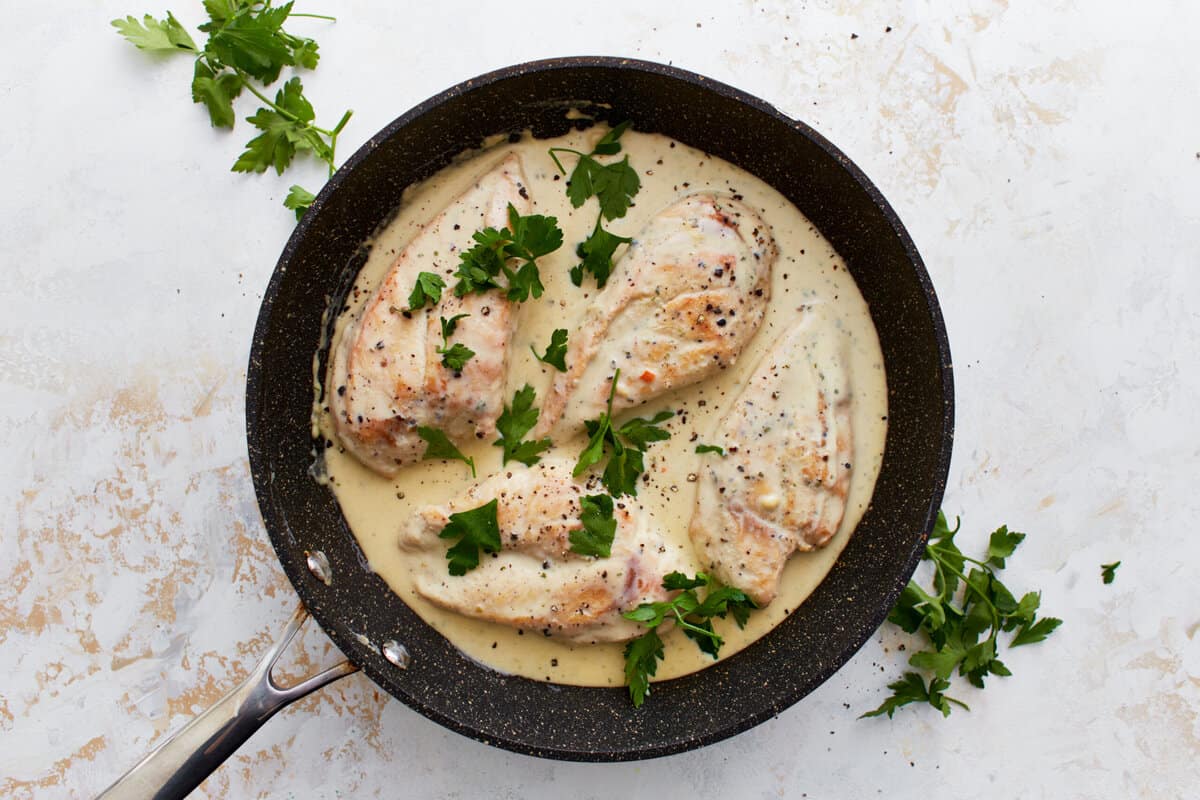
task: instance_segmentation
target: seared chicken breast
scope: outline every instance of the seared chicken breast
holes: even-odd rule
[[[333,352],[329,385],[330,407],[336,432],[348,450],[369,467],[388,476],[422,457],[426,444],[416,433],[417,426],[439,427],[454,443],[494,436],[496,420],[501,411],[514,313],[512,303],[500,292],[455,297],[452,290],[461,248],[470,246],[472,232],[484,227],[505,227],[509,203],[521,214],[529,213],[530,203],[519,158],[512,154],[484,174],[418,233],[400,254],[355,321],[345,329]],[[436,349],[442,345],[440,318],[468,314],[458,322],[452,341],[464,344],[476,353],[459,373],[444,366]],[[421,271],[438,274],[447,283],[439,304],[409,312],[408,299]]]
[[[784,566],[794,551],[807,551],[824,545],[838,529],[844,513],[851,472],[850,390],[839,345],[815,335],[815,326],[803,321],[778,339],[754,372],[744,390],[721,421],[712,443],[725,449],[726,455],[702,455],[696,505],[689,532],[700,560],[721,582],[741,589],[761,606],[775,598]],[[809,318],[822,311],[811,307],[803,312]]]
[[[566,373],[558,373],[542,411],[540,434],[560,422],[573,429],[604,411],[615,371],[620,370],[613,403],[614,412],[637,406],[669,390],[695,383],[734,363],[761,324],[769,300],[771,268],[778,251],[768,224],[751,208],[733,198],[709,194],[687,196],[656,215],[635,238],[577,330],[570,332]]]
[[[620,616],[642,603],[668,599],[661,580],[671,571],[688,569],[678,550],[669,548],[638,505],[618,499],[613,508],[617,524],[610,558],[582,556],[570,550],[570,532],[581,529],[581,496],[602,491],[598,486],[592,491],[572,478],[573,461],[562,458],[546,458],[531,467],[513,466],[479,483],[448,504],[425,506],[400,534],[400,547],[426,556],[414,561],[414,583],[419,594],[436,604],[465,615],[567,639],[587,642],[622,641],[644,634],[642,626]],[[494,556],[482,553],[479,566],[460,577],[448,574],[446,555],[448,542],[438,536],[449,521],[449,515],[478,507],[497,498],[501,551]]]

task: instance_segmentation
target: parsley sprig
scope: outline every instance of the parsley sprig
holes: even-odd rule
[[[443,344],[435,349],[437,353],[442,355],[441,363],[448,369],[461,373],[468,361],[476,355],[475,351],[460,342],[450,345],[449,338],[455,333],[459,320],[471,316],[465,313],[452,316],[451,318],[439,317]]]
[[[1115,562],[1101,565],[1102,582],[1105,584],[1111,584],[1115,581],[1116,571],[1120,566],[1122,562],[1118,560]]]
[[[514,393],[511,405],[506,404],[496,423],[496,428],[501,437],[492,444],[502,448],[504,465],[511,460],[517,461],[527,466],[532,466],[540,460],[540,454],[552,446],[550,437],[532,441],[524,441],[523,437],[536,425],[540,411],[533,405],[535,398],[535,390],[528,383],[523,388]]]
[[[437,274],[425,271],[418,273],[416,281],[408,299],[408,311],[415,311],[423,308],[427,304],[435,307],[440,301],[445,284],[444,280]]]
[[[498,500],[494,499],[487,503],[469,511],[449,514],[449,521],[439,534],[440,538],[449,539],[458,538],[457,542],[447,550],[448,570],[451,576],[462,576],[479,565],[480,551],[488,553],[497,553],[501,546],[498,523]]]
[[[541,362],[552,366],[560,372],[567,372],[565,358],[567,351],[568,329],[557,329],[552,332],[550,343],[547,347],[544,355],[538,355],[536,348],[532,345],[530,347],[536,359]]]
[[[579,457],[573,473],[576,478],[608,456],[608,461],[602,474],[602,483],[612,496],[637,495],[637,479],[645,471],[644,450],[650,443],[670,439],[670,433],[659,425],[674,416],[674,412],[669,410],[660,411],[649,419],[635,417],[616,429],[612,423],[612,405],[620,372],[619,368],[614,374],[605,412],[597,419],[584,422],[590,439]]]
[[[293,2],[276,7],[268,0],[204,0],[209,20],[197,27],[208,36],[202,49],[170,11],[162,21],[146,14],[141,21],[132,15],[111,21],[119,33],[140,50],[162,53],[185,53],[195,58],[191,95],[194,102],[205,106],[214,127],[232,129],[236,123],[233,102],[245,89],[263,104],[247,121],[261,132],[251,140],[233,165],[232,171],[261,173],[272,167],[281,175],[299,152],[306,151],[327,164],[330,176],[335,171],[337,139],[354,112],[347,110],[332,129],[315,125],[315,113],[299,77],[291,77],[271,99],[263,90],[278,80],[284,67],[315,69],[319,60],[319,47],[313,39],[293,35],[282,28],[288,17],[308,17],[333,21],[333,16],[293,13]],[[283,203],[301,217],[315,198],[312,193],[294,184]]]
[[[444,432],[437,428],[426,426],[418,426],[417,431],[419,437],[428,444],[422,458],[426,460],[436,459],[459,460],[466,464],[470,468],[473,478],[476,477],[476,469],[473,458],[465,456],[449,439]]]
[[[1027,592],[1018,599],[996,576],[1026,536],[1002,526],[991,534],[985,559],[981,560],[963,554],[954,541],[960,525],[951,530],[944,514],[940,512],[922,558],[934,562],[932,593],[911,579],[887,619],[909,633],[921,633],[929,646],[910,656],[909,665],[933,673],[927,686],[921,673],[907,672],[902,679],[888,685],[894,692],[879,707],[861,716],[892,715],[898,707],[924,701],[948,716],[954,703],[967,710],[967,705],[944,694],[955,671],[977,688],[984,688],[987,675],[1006,677],[1013,674],[998,657],[1001,633],[1014,633],[1008,644],[1009,648],[1044,641],[1063,621],[1052,617],[1037,618],[1041,593]],[[967,563],[973,566],[964,574]]]
[[[613,516],[614,506],[612,497],[600,494],[581,497],[581,508],[580,521],[583,528],[569,532],[570,550],[582,555],[603,558],[610,557],[617,524]]]
[[[662,642],[657,632],[658,626],[669,619],[697,644],[698,648],[716,660],[724,639],[715,632],[712,621],[714,617],[725,618],[727,614],[732,615],[739,628],[744,627],[755,605],[745,593],[735,588],[720,585],[703,571],[690,578],[679,572],[672,572],[664,577],[662,584],[665,589],[681,592],[670,600],[641,604],[637,608],[623,614],[625,618],[641,623],[650,629],[646,634],[628,643],[624,651],[626,662],[626,681],[635,707],[640,707],[649,693],[649,678],[656,673],[658,660],[663,658]],[[707,590],[702,600],[696,591],[702,588]]]
[[[549,154],[562,175],[567,173],[556,153],[568,153],[577,156],[577,164],[568,177],[566,192],[574,208],[579,208],[591,197],[596,197],[601,209],[591,236],[577,246],[577,255],[582,261],[569,271],[573,284],[580,287],[585,273],[593,275],[599,288],[603,288],[613,268],[612,257],[619,245],[631,242],[631,238],[617,236],[603,229],[601,222],[624,217],[641,186],[639,176],[629,163],[628,154],[620,162],[601,164],[595,157],[616,155],[621,151],[620,138],[632,123],[626,121],[609,130],[596,144],[589,154],[570,148],[550,148]]]
[[[476,244],[461,254],[454,294],[461,297],[471,293],[483,293],[493,289],[503,289],[509,301],[524,302],[530,297],[539,298],[545,292],[535,260],[556,250],[562,245],[563,235],[555,217],[539,215],[520,215],[512,204],[508,204],[508,227],[501,229],[488,227],[476,232],[472,237]],[[513,260],[521,262],[515,269],[508,265]],[[506,285],[499,281],[501,274],[506,279]]]

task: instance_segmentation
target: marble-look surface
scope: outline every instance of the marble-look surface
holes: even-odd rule
[[[1011,586],[1044,589],[1043,608],[1067,621],[1051,643],[1012,652],[1013,678],[958,692],[973,708],[944,721],[928,708],[901,711],[894,720],[856,720],[903,670],[902,636],[884,629],[828,683],[774,721],[702,751],[635,765],[581,765],[533,760],[486,747],[437,727],[355,675],[282,713],[203,786],[203,797],[812,797],[1194,797],[1200,789],[1200,546],[1197,542],[1200,358],[1200,5],[1193,2],[790,2],[376,3],[303,4],[304,11],[337,13],[339,22],[297,21],[322,43],[323,64],[304,80],[323,120],[353,106],[344,154],[414,103],[464,78],[517,61],[563,54],[617,54],[673,62],[757,94],[828,135],[872,177],[911,229],[942,299],[957,367],[958,437],[945,508],[965,514],[965,543],[978,548],[1001,521],[1030,534],[1007,573]],[[112,16],[166,9],[161,0],[105,0],[67,11],[61,4],[29,4],[0,31],[0,234],[4,263],[0,352],[0,797],[90,797],[247,671],[296,604],[260,526],[242,436],[244,368],[258,301],[293,221],[278,205],[290,183],[320,184],[314,164],[281,177],[232,175],[227,170],[250,131],[214,132],[190,101],[188,59],[155,62],[122,42],[107,25]],[[299,667],[334,659],[320,632],[308,632]],[[1113,586],[1100,584],[1099,563],[1124,561]],[[199,3],[175,2],[172,10],[194,26]]]

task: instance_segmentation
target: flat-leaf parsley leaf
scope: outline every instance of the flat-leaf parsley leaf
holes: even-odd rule
[[[658,640],[657,629],[668,618],[697,644],[698,648],[716,660],[724,639],[715,632],[712,619],[732,615],[739,628],[744,627],[755,605],[744,592],[732,587],[721,586],[705,573],[699,572],[692,578],[676,571],[663,577],[663,588],[680,593],[670,600],[642,604],[622,615],[626,618],[641,623],[652,630],[626,647],[626,681],[635,706],[640,706],[648,692],[649,678],[656,674],[657,660],[663,658],[661,642],[656,650],[649,645]],[[707,587],[707,593],[702,601],[695,590]]]
[[[449,440],[445,433],[436,428],[425,426],[418,426],[417,433],[427,444],[426,450],[422,456],[423,460],[437,459],[458,460],[468,465],[472,473],[472,477],[476,477],[476,471],[473,459],[466,456]]]
[[[440,301],[445,284],[444,280],[437,274],[425,271],[420,271],[408,299],[408,309],[412,311],[419,310],[427,305],[436,306]]]
[[[284,201],[284,206],[295,211],[297,220],[301,219],[315,199],[315,195],[298,185],[292,185],[287,196]]]
[[[459,320],[471,316],[466,313],[455,315],[448,319],[440,316],[440,322],[443,341],[442,346],[435,348],[436,352],[442,355],[442,363],[446,368],[457,372],[461,372],[469,360],[475,356],[475,351],[461,343],[449,344],[449,337],[454,334]]]
[[[502,413],[497,419],[496,428],[501,437],[493,443],[503,449],[503,463],[513,460],[531,467],[541,459],[539,454],[553,446],[551,440],[547,438],[530,441],[523,441],[523,437],[535,426],[539,415],[539,410],[533,406],[535,391],[532,386],[527,384],[515,393],[511,405],[506,404]]]
[[[447,550],[448,570],[451,576],[462,576],[479,565],[480,550],[489,553],[497,553],[501,547],[497,515],[498,500],[494,499],[484,505],[468,511],[449,514],[449,521],[439,534],[440,538],[450,539],[458,537],[458,541]]]
[[[570,277],[575,286],[581,286],[584,274],[593,274],[599,288],[603,287],[611,274],[615,250],[622,244],[632,242],[630,238],[617,236],[603,229],[601,222],[624,217],[641,187],[639,176],[629,163],[628,155],[618,163],[602,164],[595,157],[616,155],[621,151],[620,138],[630,126],[628,120],[610,129],[594,146],[589,154],[569,148],[550,148],[549,155],[562,175],[568,174],[556,154],[569,153],[579,158],[568,178],[566,192],[573,206],[578,209],[591,197],[596,197],[601,208],[592,235],[577,246],[576,252],[581,262],[570,270]]]
[[[520,215],[513,205],[508,204],[508,227],[504,229],[486,228],[476,232],[472,237],[476,244],[461,254],[454,293],[460,297],[472,293],[482,293],[495,288],[504,289],[508,300],[522,303],[531,297],[538,298],[545,292],[535,260],[557,249],[562,245],[562,232],[555,217],[539,215]],[[508,264],[514,260],[520,262],[515,269]],[[502,274],[507,281],[504,285],[498,279]]]
[[[639,708],[650,693],[650,679],[656,674],[658,661],[664,657],[663,644],[655,629],[651,629],[644,635],[627,643],[624,649],[625,663],[625,678],[634,706]]]
[[[567,372],[565,361],[567,349],[568,329],[555,329],[552,334],[550,343],[547,348],[544,355],[539,356],[532,344],[531,349],[538,361],[551,365],[561,372]]]
[[[614,505],[612,497],[601,494],[581,497],[581,508],[580,521],[583,528],[569,532],[570,550],[582,555],[606,558],[610,556],[617,523],[613,516]]]

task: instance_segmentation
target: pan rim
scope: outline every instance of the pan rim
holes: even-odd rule
[[[918,563],[945,489],[953,443],[954,413],[953,373],[947,331],[930,277],[912,239],[891,206],[862,170],[831,142],[808,125],[784,115],[766,101],[738,89],[690,71],[650,61],[602,56],[570,56],[532,61],[501,68],[461,82],[410,108],[365,142],[326,183],[287,241],[265,290],[255,326],[247,372],[245,418],[249,458],[256,497],[267,534],[294,589],[329,638],[380,687],[422,715],[451,730],[481,742],[526,755],[574,761],[595,762],[635,761],[660,757],[695,749],[730,737],[755,726],[796,703],[839,670],[860,649],[880,625]],[[463,94],[517,76],[575,68],[599,68],[628,70],[683,81],[719,94],[789,126],[797,134],[813,142],[846,171],[887,222],[901,246],[917,280],[934,335],[941,365],[942,435],[923,525],[899,571],[905,578],[889,589],[861,627],[812,679],[773,699],[768,705],[729,724],[719,725],[699,735],[689,735],[658,745],[631,750],[612,749],[603,751],[533,745],[518,739],[484,732],[439,710],[417,694],[395,689],[396,683],[368,658],[356,656],[363,648],[317,599],[301,566],[281,552],[281,531],[288,524],[273,507],[268,479],[273,465],[257,445],[262,411],[262,352],[285,271],[322,205],[352,171],[381,144],[413,121]]]

